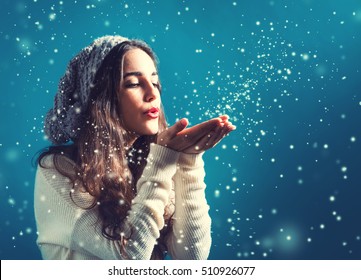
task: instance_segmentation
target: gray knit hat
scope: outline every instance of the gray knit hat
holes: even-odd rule
[[[96,73],[105,57],[110,52],[112,48],[129,39],[119,36],[105,36],[97,39],[90,45],[79,52],[68,64],[65,74],[60,80],[54,102],[54,106],[47,114],[45,120],[45,133],[49,139],[54,144],[63,144],[71,140],[76,139],[79,128],[82,124],[81,121],[83,117],[82,113],[87,106],[92,86]]]

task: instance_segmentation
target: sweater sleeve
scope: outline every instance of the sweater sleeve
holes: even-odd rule
[[[163,216],[165,207],[167,205],[172,184],[172,178],[176,171],[176,163],[178,159],[179,153],[159,145],[152,144],[151,146],[147,164],[140,179],[138,180],[137,187],[138,194],[133,201],[132,207],[126,220],[124,225],[125,231],[125,237],[132,233],[132,238],[126,244],[126,252],[134,259],[149,259],[156,243],[156,239],[160,237],[160,231],[164,226],[164,220]]]
[[[173,229],[168,238],[168,249],[173,259],[207,259],[209,254],[211,243],[211,235],[210,231],[211,225],[211,220],[208,213],[209,209],[205,195],[205,190],[206,186],[204,182],[205,173],[204,168],[204,163],[202,158],[202,154],[187,154],[181,153],[178,160],[177,171],[174,177],[175,191],[175,212],[173,220]]]
[[[87,210],[80,207],[74,203],[70,197],[69,192],[72,186],[69,180],[60,174],[53,168],[39,168],[35,185],[35,213],[38,230],[38,238],[37,242],[43,254],[43,258],[108,259],[150,259],[156,241],[164,224],[163,213],[167,203],[172,183],[172,178],[176,171],[176,163],[179,157],[179,153],[158,145],[151,145],[147,164],[142,176],[138,181],[137,188],[138,193],[133,201],[127,217],[123,222],[122,229],[124,236],[129,238],[124,242],[110,240],[102,236],[97,207]]]

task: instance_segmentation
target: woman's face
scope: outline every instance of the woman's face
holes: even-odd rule
[[[126,129],[134,133],[139,136],[146,135],[155,135],[158,131],[158,123],[160,112],[160,104],[161,102],[159,88],[159,83],[157,71],[154,63],[152,59],[147,53],[140,49],[133,49],[126,52],[123,65],[123,79],[120,85],[120,95],[119,97],[122,115],[123,123]]]

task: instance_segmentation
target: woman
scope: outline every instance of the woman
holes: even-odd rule
[[[143,42],[116,36],[105,36],[96,40],[71,60],[64,76],[60,81],[53,108],[48,113],[45,120],[45,133],[54,145],[39,155],[35,187],[35,210],[38,232],[38,244],[44,259],[163,259],[168,252],[173,259],[207,259],[211,245],[209,208],[206,202],[202,153],[212,147],[234,128],[225,115],[189,128],[187,119],[182,119],[171,127],[167,128],[160,95],[161,89],[157,71],[156,57],[150,48]]]

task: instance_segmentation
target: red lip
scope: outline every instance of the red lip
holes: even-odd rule
[[[149,117],[154,119],[159,117],[159,109],[155,107],[152,107],[152,108],[145,112],[144,114],[145,114]]]

